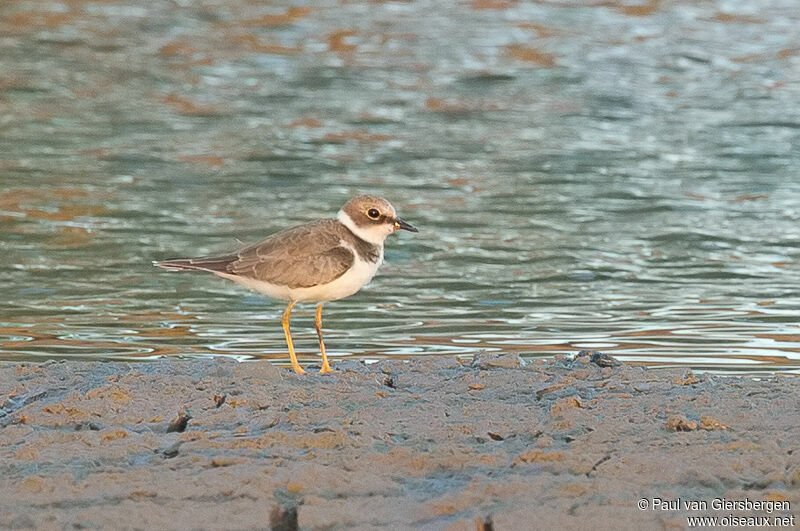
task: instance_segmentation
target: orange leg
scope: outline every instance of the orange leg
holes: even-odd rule
[[[322,312],[323,304],[318,304],[315,319],[315,325],[319,341],[320,349],[323,360],[323,364],[320,370],[321,374],[337,372],[330,367],[326,354],[325,346],[323,341],[322,330]]]
[[[282,324],[288,346],[291,363],[294,371],[299,374],[305,374],[305,372],[299,364],[295,354],[290,329],[290,315],[292,309],[296,303],[296,301],[292,301],[287,307],[282,316]]]

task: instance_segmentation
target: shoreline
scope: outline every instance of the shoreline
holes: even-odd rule
[[[545,527],[610,529],[651,527],[686,528],[688,517],[711,515],[762,518],[795,517],[800,506],[800,381],[778,375],[759,379],[628,365],[603,355],[587,353],[572,360],[563,356],[522,362],[517,355],[478,354],[472,361],[435,357],[367,364],[349,360],[336,364],[339,374],[300,376],[264,361],[242,363],[229,359],[162,360],[148,363],[60,361],[0,364],[0,528],[237,528],[366,529],[379,527],[452,529]],[[713,509],[716,499],[763,505]]]

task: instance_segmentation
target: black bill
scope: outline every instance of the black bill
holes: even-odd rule
[[[406,230],[412,232],[419,232],[417,228],[413,226],[404,220],[398,217],[395,220],[394,226],[396,230],[401,229]]]

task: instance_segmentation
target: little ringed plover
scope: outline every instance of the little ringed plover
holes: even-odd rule
[[[203,257],[170,259],[153,264],[171,270],[197,270],[209,272],[260,293],[289,303],[282,315],[282,322],[292,366],[296,373],[305,373],[296,358],[289,326],[292,308],[299,302],[317,302],[315,325],[323,361],[321,373],[333,372],[327,358],[321,330],[322,307],[324,303],[353,295],[371,280],[383,261],[385,239],[398,228],[418,233],[416,228],[397,216],[394,208],[387,200],[377,196],[361,195],[350,200],[342,208],[335,219],[317,220],[276,233],[261,241],[229,254]]]

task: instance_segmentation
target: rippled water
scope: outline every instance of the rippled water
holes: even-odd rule
[[[164,355],[286,358],[280,318],[283,306],[206,275],[168,273],[151,267],[152,259],[226,251],[310,218],[332,215],[347,198],[362,191],[383,194],[422,232],[391,237],[386,250],[387,263],[368,289],[326,307],[327,344],[332,355],[369,357],[472,353],[482,349],[542,356],[594,347],[632,361],[728,370],[800,372],[800,268],[798,264],[800,205],[800,14],[794,2],[531,3],[479,0],[444,7],[439,3],[314,3],[310,7],[233,2],[35,1],[0,4],[0,286],[0,359],[12,360],[60,357],[143,359]],[[305,362],[317,358],[312,305],[294,317],[295,342]]]

